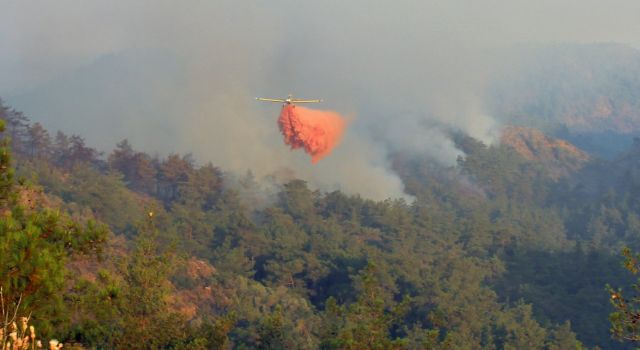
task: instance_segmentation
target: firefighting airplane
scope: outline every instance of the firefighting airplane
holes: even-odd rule
[[[292,94],[289,94],[287,98],[285,99],[281,99],[261,98],[257,98],[255,99],[259,101],[272,102],[277,102],[282,103],[285,105],[295,104],[302,103],[319,103],[323,101],[324,100],[320,99],[309,100],[292,98]]]

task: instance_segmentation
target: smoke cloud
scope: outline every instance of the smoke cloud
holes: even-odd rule
[[[504,62],[492,52],[513,43],[618,41],[638,46],[640,3],[634,0],[604,2],[595,0],[454,2],[436,0],[396,2],[378,1],[342,1],[304,2],[289,0],[259,1],[200,1],[181,3],[167,0],[109,1],[61,0],[53,2],[0,0],[0,96],[49,128],[84,135],[89,142],[106,151],[124,137],[147,152],[192,152],[198,161],[210,161],[224,169],[242,174],[251,169],[258,179],[287,169],[320,190],[338,189],[376,199],[404,196],[402,183],[390,168],[388,155],[399,150],[431,157],[445,164],[452,164],[460,153],[448,139],[449,130],[460,130],[486,142],[492,142],[500,126],[484,107],[482,92],[488,73]],[[283,147],[272,106],[256,103],[253,96],[285,96],[289,93],[323,99],[329,108],[345,112],[351,123],[331,155],[314,165],[302,152],[291,152]]]

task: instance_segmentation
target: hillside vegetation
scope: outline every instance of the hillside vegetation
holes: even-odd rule
[[[629,286],[633,278],[621,266],[620,248],[640,249],[640,176],[637,147],[613,161],[596,160],[563,140],[551,139],[532,129],[510,129],[502,145],[489,146],[463,135],[456,135],[456,144],[465,154],[455,167],[446,168],[419,157],[396,154],[394,164],[408,191],[416,197],[414,204],[392,199],[378,202],[338,192],[324,193],[310,189],[302,179],[279,184],[275,194],[264,189],[260,178],[230,174],[212,164],[197,165],[189,155],[152,156],[135,150],[125,139],[109,154],[100,154],[77,135],[53,134],[4,104],[0,113],[7,126],[4,136],[16,161],[5,159],[0,174],[5,219],[0,230],[0,259],[15,255],[20,262],[2,261],[0,285],[13,293],[5,300],[9,303],[24,295],[23,313],[33,313],[37,328],[75,347],[135,349],[216,349],[220,348],[301,349],[534,349],[629,348],[610,337],[608,316],[612,309],[604,285]]]

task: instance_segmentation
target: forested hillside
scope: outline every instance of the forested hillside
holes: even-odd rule
[[[622,266],[621,248],[640,250],[640,144],[611,161],[599,160],[563,141],[547,138],[535,131],[513,131],[501,145],[488,146],[461,133],[453,138],[464,154],[453,167],[444,167],[422,157],[394,154],[393,164],[415,202],[391,199],[379,202],[337,192],[325,193],[312,190],[299,178],[266,187],[264,179],[229,173],[213,164],[198,164],[188,155],[153,156],[136,150],[125,139],[106,155],[95,150],[81,136],[53,133],[2,103],[0,116],[6,123],[4,138],[15,161],[1,168],[2,210],[26,227],[49,227],[30,223],[43,221],[65,238],[41,234],[35,247],[8,244],[25,232],[8,223],[0,227],[0,285],[11,292],[6,302],[14,302],[20,294],[31,297],[21,307],[46,337],[56,337],[66,343],[65,348],[190,349],[245,348],[272,349],[623,349],[631,347],[610,338],[608,314],[613,311],[604,285],[629,286],[634,279]],[[13,254],[34,269],[16,271],[2,258]]]

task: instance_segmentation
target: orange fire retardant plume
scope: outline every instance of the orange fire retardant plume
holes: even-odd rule
[[[303,148],[307,154],[311,155],[311,160],[314,164],[331,153],[333,149],[340,141],[346,126],[346,120],[336,112],[316,110],[293,105],[284,105],[277,123],[284,137],[284,142],[293,149]]]

